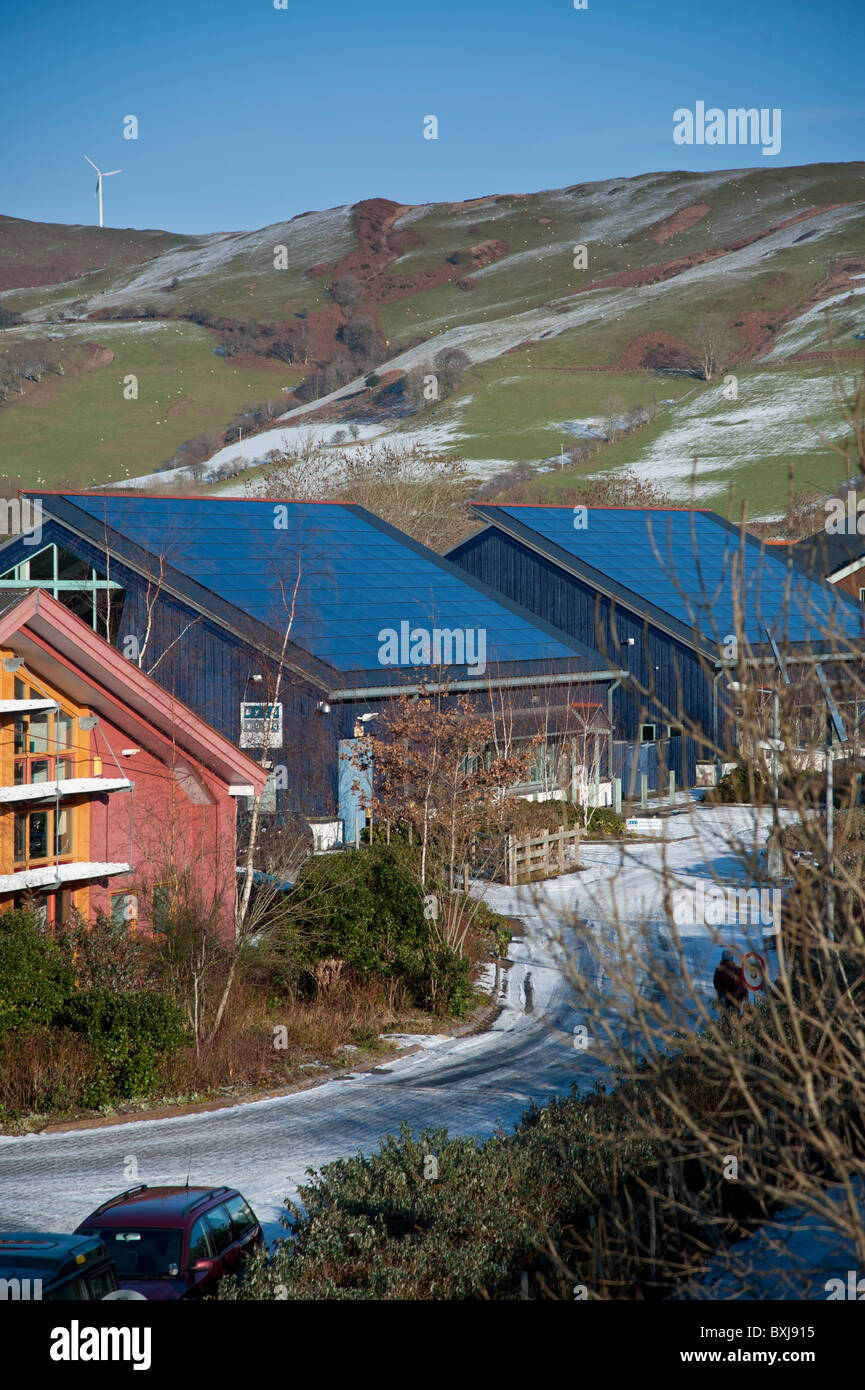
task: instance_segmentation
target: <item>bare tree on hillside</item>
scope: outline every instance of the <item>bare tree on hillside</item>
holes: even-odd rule
[[[726,332],[723,319],[716,315],[706,315],[698,324],[694,343],[700,374],[703,380],[710,381],[722,370],[726,355],[725,344]]]

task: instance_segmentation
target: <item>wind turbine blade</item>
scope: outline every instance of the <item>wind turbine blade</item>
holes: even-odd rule
[[[124,172],[121,169],[113,171],[108,171],[102,174],[103,178]]]
[[[98,172],[100,172],[98,168],[92,160],[90,160],[85,154],[84,159]]]

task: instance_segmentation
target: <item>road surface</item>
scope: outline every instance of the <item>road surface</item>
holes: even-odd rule
[[[488,902],[523,919],[527,934],[513,941],[501,1013],[489,1032],[465,1038],[424,1038],[421,1051],[385,1064],[371,1073],[349,1073],[297,1094],[200,1114],[68,1132],[0,1138],[0,1229],[72,1230],[98,1203],[136,1183],[230,1184],[239,1188],[253,1205],[269,1238],[279,1234],[283,1199],[295,1196],[307,1168],[376,1147],[382,1134],[395,1133],[404,1121],[414,1130],[441,1125],[454,1134],[488,1137],[499,1124],[512,1127],[530,1103],[567,1092],[574,1078],[589,1084],[600,1072],[590,1050],[574,1049],[574,1027],[578,1020],[560,952],[572,953],[583,971],[591,968],[587,943],[617,912],[630,921],[653,920],[660,938],[665,934],[660,845],[615,846],[583,845],[583,871],[528,888],[492,887]],[[716,872],[732,882],[742,876],[730,839],[753,840],[755,813],[743,808],[706,808],[671,819],[666,861],[682,882]],[[717,949],[705,928],[695,928],[684,945],[689,967],[708,995]]]

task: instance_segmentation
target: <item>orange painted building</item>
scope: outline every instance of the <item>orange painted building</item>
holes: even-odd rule
[[[4,593],[0,610],[0,909],[24,905],[43,911],[47,921],[66,920],[74,908],[88,921],[100,910],[143,931],[150,929],[165,903],[194,900],[227,940],[232,938],[236,884],[236,798],[261,794],[267,771],[176,700],[63,605],[42,590]]]

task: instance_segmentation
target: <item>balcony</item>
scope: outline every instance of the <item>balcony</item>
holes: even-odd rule
[[[109,778],[99,776],[0,786],[0,804],[31,803],[50,800],[63,799],[75,796],[105,794],[116,791],[131,789],[134,785],[129,779],[122,777]]]
[[[15,893],[30,889],[54,890],[73,883],[82,884],[132,872],[130,863],[106,862],[65,862],[26,869],[10,874],[0,874],[0,895]]]
[[[0,716],[13,714],[17,715],[44,712],[59,712],[61,707],[58,702],[50,699],[33,700],[27,699],[7,699],[0,701]]]

